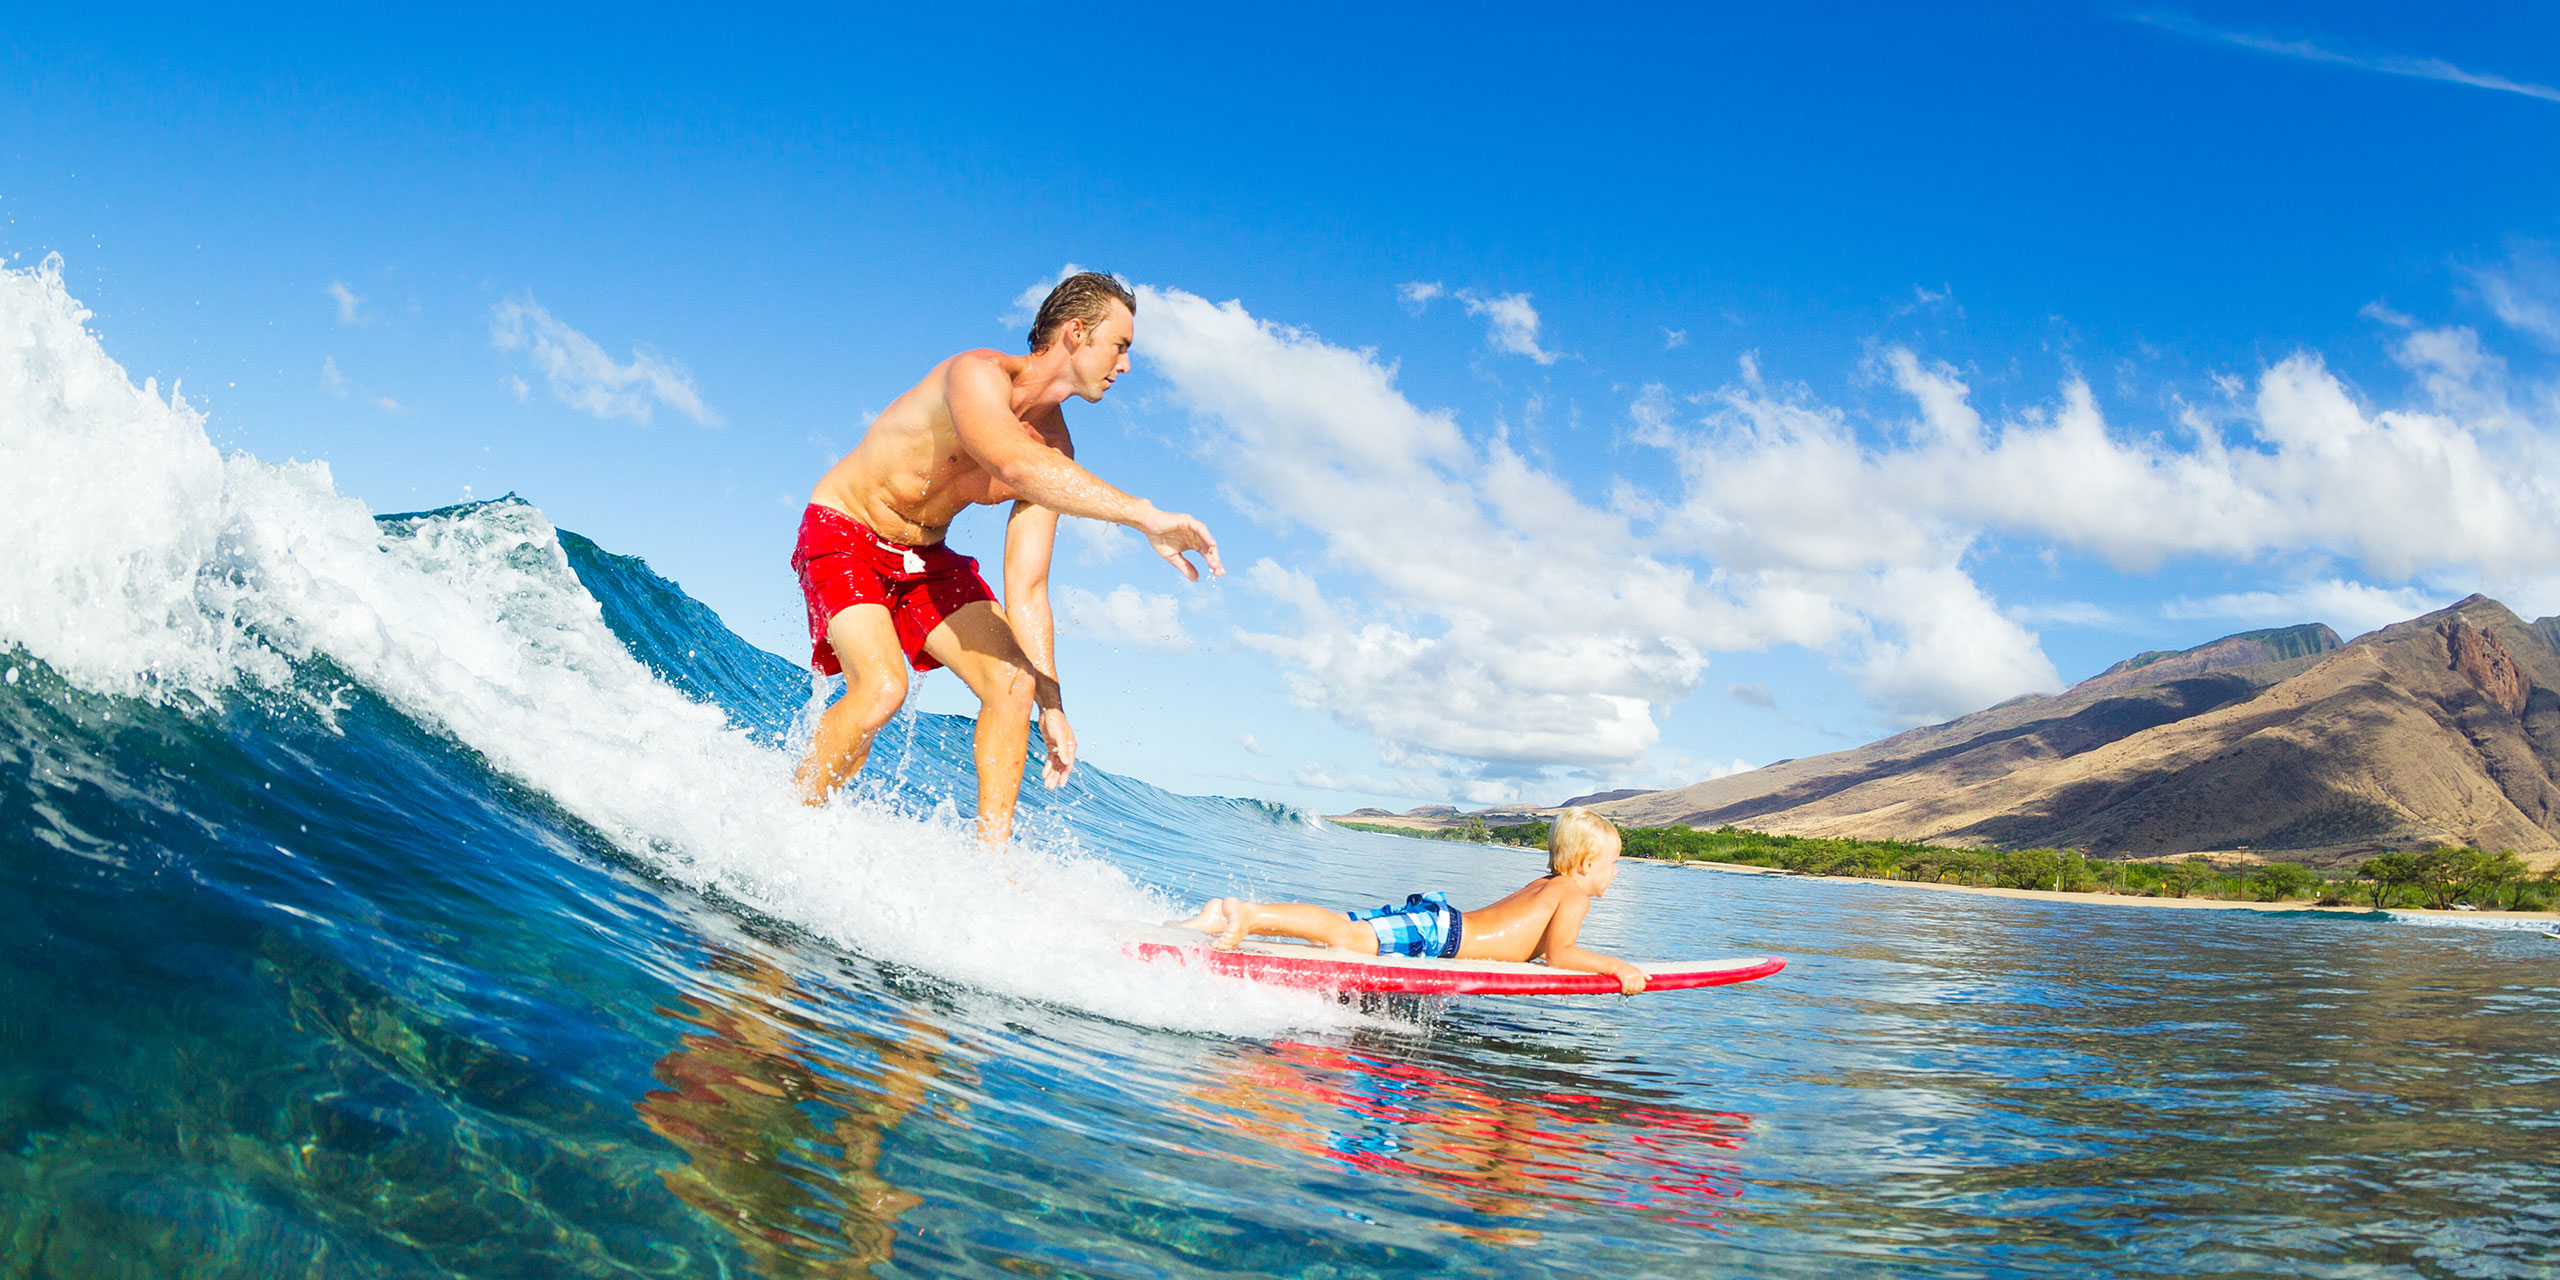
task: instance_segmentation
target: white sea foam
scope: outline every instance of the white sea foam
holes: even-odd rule
[[[2511,916],[2496,914],[2458,914],[2421,912],[2387,908],[2386,913],[2394,923],[2428,927],[2500,931],[2526,931],[2547,932],[2554,929],[2555,923],[2548,918]]]
[[[287,684],[299,664],[324,657],[414,719],[442,730],[668,875],[799,923],[847,947],[991,990],[1160,1026],[1257,1034],[1347,1021],[1329,1001],[1126,960],[1113,922],[1163,917],[1171,907],[1105,863],[1058,848],[1019,848],[999,864],[957,820],[923,821],[846,801],[812,812],[790,795],[791,760],[651,676],[618,642],[568,566],[551,525],[533,508],[505,504],[423,519],[388,536],[361,503],[336,493],[327,466],[220,454],[178,391],[135,386],[85,326],[89,313],[64,290],[57,257],[32,270],[0,270],[0,528],[11,570],[0,578],[0,642],[20,647],[81,688],[167,702]]]

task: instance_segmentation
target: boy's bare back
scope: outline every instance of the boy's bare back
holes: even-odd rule
[[[1582,918],[1589,911],[1590,897],[1570,876],[1545,875],[1490,905],[1464,912],[1466,924],[1458,958],[1522,962],[1543,954],[1560,916],[1569,919],[1570,926],[1560,940],[1569,944],[1577,935]]]

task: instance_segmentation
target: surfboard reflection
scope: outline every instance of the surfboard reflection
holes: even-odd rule
[[[670,1191],[731,1231],[762,1273],[776,1278],[867,1275],[872,1264],[891,1260],[899,1216],[922,1202],[878,1175],[883,1136],[918,1107],[949,1046],[941,1031],[908,1015],[879,1032],[817,1021],[803,1011],[817,1002],[780,969],[758,957],[722,950],[710,965],[726,990],[705,986],[665,1013],[697,1028],[655,1065],[654,1074],[667,1088],[649,1092],[635,1105],[648,1126],[687,1152],[688,1164],[661,1174]]]
[[[1488,1218],[1535,1220],[1559,1200],[1601,1204],[1647,1213],[1662,1220],[1715,1230],[1721,1206],[1744,1191],[1735,1157],[1752,1122],[1749,1115],[1633,1101],[1525,1082],[1497,1083],[1351,1046],[1283,1042],[1228,1060],[1228,1070],[1175,1104],[1179,1114],[1288,1150],[1394,1180]],[[1534,1228],[1435,1223],[1434,1227],[1490,1241],[1529,1243],[1539,1238]],[[1228,1158],[1261,1163],[1229,1151]]]

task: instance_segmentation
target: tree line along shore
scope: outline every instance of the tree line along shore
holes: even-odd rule
[[[1914,843],[1774,835],[1727,826],[1712,830],[1672,827],[1621,827],[1625,856],[1673,862],[1712,861],[1768,868],[1801,874],[2034,890],[2273,903],[2300,900],[2310,905],[2541,911],[2560,903],[2560,865],[2535,874],[2512,850],[2490,851],[2450,846],[2377,853],[2358,864],[2319,871],[2293,863],[2226,861],[2204,853],[2163,860],[2091,858],[2084,851],[2047,848],[2014,850],[1976,849]],[[1543,849],[1551,827],[1546,821],[1489,826],[1477,817],[1464,825],[1430,830],[1331,819],[1335,825],[1374,834]]]

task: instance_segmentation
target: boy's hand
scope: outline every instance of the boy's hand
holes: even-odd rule
[[[1640,993],[1647,988],[1648,977],[1642,970],[1631,967],[1618,975],[1623,995],[1631,996]]]

